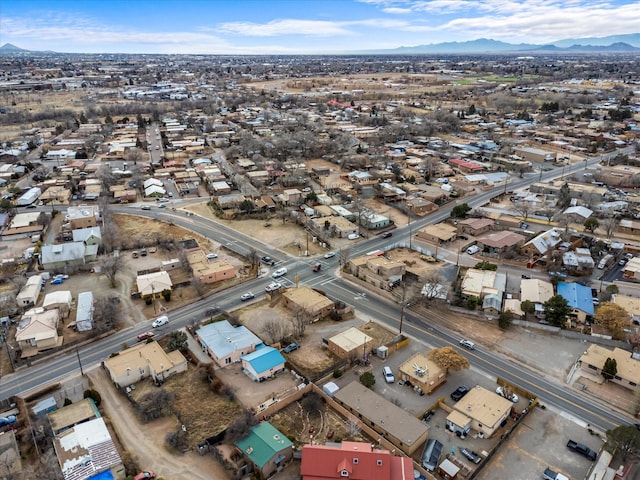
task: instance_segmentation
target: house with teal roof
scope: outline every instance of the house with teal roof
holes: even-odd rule
[[[285,359],[279,351],[275,348],[263,345],[259,345],[254,352],[244,355],[241,359],[243,372],[256,382],[261,382],[274,376],[285,369]]]
[[[268,422],[263,422],[251,428],[251,431],[247,437],[235,443],[236,448],[243,454],[245,458],[253,464],[255,470],[263,478],[267,478],[274,473],[283,469],[293,457],[293,443],[285,436]]]

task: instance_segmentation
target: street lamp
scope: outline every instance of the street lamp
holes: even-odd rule
[[[408,224],[409,230],[409,249],[412,250],[412,227],[411,223],[412,217],[412,212],[413,204],[409,203],[407,203]]]

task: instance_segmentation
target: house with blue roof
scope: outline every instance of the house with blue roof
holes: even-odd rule
[[[234,327],[228,321],[225,320],[213,323],[196,330],[196,337],[202,348],[220,367],[224,367],[233,363],[240,362],[242,357],[255,351],[256,348],[263,345],[263,341],[246,327],[242,326]]]
[[[557,286],[557,294],[561,296],[565,299],[572,310],[571,317],[580,323],[585,323],[588,316],[594,316],[594,307],[592,293],[590,288],[575,282],[571,283],[560,282]]]
[[[245,374],[255,381],[260,382],[269,379],[285,369],[285,359],[279,351],[272,347],[262,345],[253,352],[242,357],[242,368]]]
[[[250,461],[261,478],[266,478],[275,472],[281,470],[293,457],[293,443],[283,434],[268,422],[263,422],[252,427],[250,433],[244,438],[235,444],[236,448],[243,454],[246,459]]]

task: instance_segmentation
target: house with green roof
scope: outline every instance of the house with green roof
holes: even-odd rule
[[[251,428],[251,431],[247,437],[235,443],[236,448],[254,465],[254,470],[260,473],[262,478],[267,478],[276,472],[281,470],[293,458],[293,443],[285,436],[268,422],[263,422]]]

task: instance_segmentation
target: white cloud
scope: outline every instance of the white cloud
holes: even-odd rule
[[[230,22],[219,25],[220,29],[227,32],[249,36],[305,35],[314,36],[349,35],[354,34],[343,27],[342,23],[327,21],[306,20],[296,19],[281,19],[262,24],[250,22]]]
[[[382,9],[383,12],[391,14],[408,14],[412,12],[412,9],[410,8],[389,7],[388,7]]]

